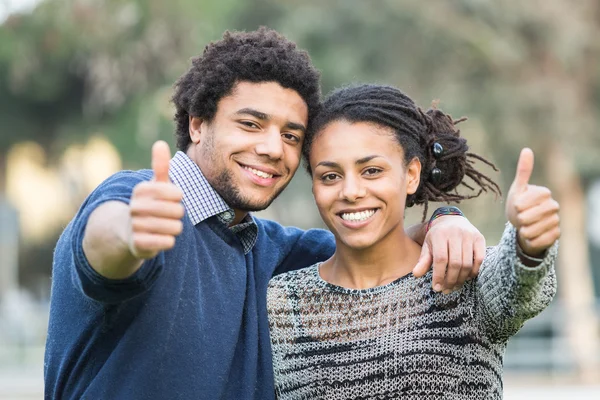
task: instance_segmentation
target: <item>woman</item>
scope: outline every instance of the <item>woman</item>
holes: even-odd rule
[[[478,277],[451,294],[439,293],[431,289],[431,272],[419,278],[411,273],[421,248],[405,235],[403,225],[405,207],[436,201],[458,201],[476,196],[483,191],[499,192],[498,186],[474,167],[474,160],[486,161],[470,152],[451,118],[439,110],[421,111],[412,100],[394,87],[363,85],[341,89],[329,96],[307,135],[304,155],[313,183],[313,192],[321,217],[336,237],[336,252],[329,260],[311,267],[278,276],[270,281],[268,303],[277,396],[282,399],[502,399],[502,359],[507,340],[517,332],[525,321],[539,313],[548,305],[556,291],[554,267],[558,235],[558,206],[547,189],[527,184],[533,165],[533,153],[528,149],[522,153],[516,178],[508,196],[506,209],[509,220],[499,246],[488,249]],[[456,189],[460,184],[471,189],[477,185],[480,189],[471,196],[459,195]]]

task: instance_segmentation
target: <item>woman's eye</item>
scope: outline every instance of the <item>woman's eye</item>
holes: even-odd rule
[[[381,170],[377,168],[369,168],[365,170],[365,174],[368,175],[375,175],[381,172]]]
[[[332,173],[330,174],[323,175],[321,179],[326,182],[329,182],[333,181],[337,179],[337,175]]]

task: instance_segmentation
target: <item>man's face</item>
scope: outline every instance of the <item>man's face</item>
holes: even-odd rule
[[[284,88],[276,82],[264,82],[260,83],[240,82],[234,88],[232,93],[219,101],[216,114],[211,122],[194,117],[190,117],[190,135],[192,142],[186,154],[198,165],[209,182],[230,207],[239,212],[258,211],[267,208],[291,180],[299,165],[301,156],[301,149],[308,118],[308,109],[306,103],[296,91]]]

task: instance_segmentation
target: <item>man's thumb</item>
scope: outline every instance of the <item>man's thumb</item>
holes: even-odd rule
[[[154,174],[154,180],[160,182],[169,182],[169,164],[171,156],[170,151],[169,145],[164,141],[158,141],[153,144],[152,150],[152,167]]]
[[[432,256],[428,246],[425,242],[422,247],[422,250],[418,261],[412,272],[415,277],[420,277],[426,274],[430,268],[432,263]]]
[[[513,187],[520,190],[524,190],[527,186],[531,177],[534,165],[534,155],[533,151],[529,148],[525,148],[521,151],[517,166],[515,178],[513,183]]]

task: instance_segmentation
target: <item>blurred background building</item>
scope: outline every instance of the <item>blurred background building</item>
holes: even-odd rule
[[[470,117],[460,128],[474,150],[496,162],[502,172],[495,176],[506,193],[511,182],[520,148],[530,146],[537,156],[533,182],[550,187],[561,205],[562,233],[559,269],[559,294],[549,309],[532,321],[510,342],[505,361],[506,399],[600,398],[600,89],[600,0],[554,1],[480,0],[342,0],[325,2],[309,0],[3,0],[0,9],[0,398],[42,398],[42,376],[53,250],[57,238],[87,194],[106,177],[117,170],[149,167],[151,144],[158,139],[168,140],[174,150],[171,96],[172,83],[188,68],[190,58],[200,54],[207,43],[220,38],[225,30],[251,30],[263,25],[276,29],[308,50],[316,66],[322,71],[323,92],[352,81],[396,84],[425,107],[438,98],[439,107],[457,117]],[[307,176],[300,170],[290,187],[262,216],[305,228],[322,225],[313,203]],[[484,232],[490,245],[498,241],[504,224],[503,200],[485,196],[460,205],[468,217]],[[411,210],[407,222],[418,222],[422,209]]]

